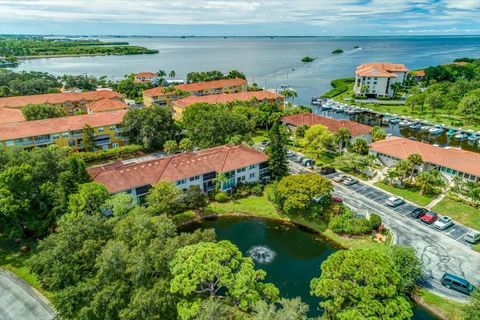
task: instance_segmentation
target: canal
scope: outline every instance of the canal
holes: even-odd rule
[[[297,227],[276,221],[237,217],[235,218],[222,218],[210,221],[206,221],[186,227],[181,231],[192,231],[199,228],[211,228],[215,229],[218,240],[228,240],[236,244],[243,253],[252,257],[257,267],[267,271],[267,281],[274,283],[280,290],[281,295],[288,298],[299,297],[309,306],[310,310],[309,316],[318,316],[322,314],[318,306],[319,299],[310,295],[309,286],[311,279],[319,276],[321,263],[331,254],[337,250],[336,248],[325,241],[317,235],[301,230]],[[414,305],[414,320],[432,320],[437,318],[419,306]]]

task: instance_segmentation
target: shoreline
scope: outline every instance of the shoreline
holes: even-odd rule
[[[349,250],[350,248],[344,245],[327,235],[320,232],[301,222],[293,221],[289,218],[277,217],[267,217],[245,212],[233,212],[231,213],[211,214],[204,216],[197,215],[193,218],[176,225],[178,232],[182,228],[195,224],[200,224],[205,221],[216,220],[220,218],[234,218],[236,217],[251,218],[281,222],[286,224],[295,226],[300,229],[318,236],[331,245],[340,250]],[[410,297],[411,300],[437,317],[441,320],[448,320],[447,316],[438,309],[426,302],[420,295]],[[392,245],[394,242],[392,238]],[[425,290],[428,289],[420,287]]]
[[[121,53],[115,54],[100,53],[86,54],[70,54],[50,55],[46,55],[28,56],[16,57],[19,62],[22,60],[44,59],[47,58],[60,58],[77,57],[81,57],[102,56],[121,56],[134,55],[153,54],[157,54],[160,52],[156,51],[158,52],[153,52],[147,53],[149,52],[141,53],[131,53],[119,54]]]

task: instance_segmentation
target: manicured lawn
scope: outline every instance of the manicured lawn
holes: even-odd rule
[[[51,293],[42,289],[38,280],[34,274],[28,269],[26,262],[36,251],[37,243],[33,241],[23,242],[18,244],[11,240],[0,237],[0,267],[5,269],[15,274],[28,283],[46,297],[51,298]],[[20,248],[24,245],[30,246],[31,250],[27,253],[21,253]]]
[[[256,130],[253,136],[252,137],[253,142],[255,143],[259,143],[265,140],[269,140],[268,135],[266,131],[267,130]]]
[[[374,185],[382,189],[391,193],[399,196],[405,199],[415,203],[419,205],[424,206],[431,202],[432,201],[434,197],[433,196],[425,195],[421,195],[418,190],[412,189],[402,189],[391,186],[382,182],[378,182],[374,184]]]
[[[265,193],[262,197],[249,197],[241,199],[229,201],[230,202],[222,203],[214,202],[210,204],[209,209],[219,214],[226,213],[248,213],[257,216],[261,217],[280,218],[280,214],[277,211],[275,207],[267,198]]]
[[[480,209],[470,206],[461,202],[458,202],[447,197],[433,207],[433,210],[443,215],[447,215],[459,222],[475,229],[480,230]]]
[[[454,320],[459,320],[463,319],[461,312],[463,305],[462,303],[457,302],[450,300],[444,298],[434,294],[424,289],[420,289],[419,295],[424,302],[432,309],[444,315],[445,319]]]
[[[172,217],[173,222],[177,225],[180,225],[186,222],[188,222],[195,218],[196,216],[195,212],[191,210],[186,210],[188,211],[183,212]]]

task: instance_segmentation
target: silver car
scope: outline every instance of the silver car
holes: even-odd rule
[[[449,217],[447,216],[443,216],[434,223],[434,227],[440,230],[444,230],[454,225],[454,224],[453,220]]]
[[[480,232],[476,231],[471,231],[464,236],[464,240],[467,242],[474,244],[480,241]]]

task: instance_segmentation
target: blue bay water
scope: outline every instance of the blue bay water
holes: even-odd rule
[[[144,71],[175,70],[178,78],[184,78],[189,71],[219,70],[226,72],[233,69],[237,69],[245,73],[249,81],[268,88],[273,88],[283,85],[289,85],[297,89],[299,97],[294,102],[308,104],[311,98],[329,90],[331,80],[342,77],[353,77],[356,66],[362,63],[376,61],[403,63],[411,70],[431,65],[450,63],[454,58],[467,57],[480,57],[480,36],[427,36],[421,37],[322,37],[290,38],[284,37],[264,38],[233,37],[223,38],[164,38],[160,37],[146,38],[139,37],[129,38],[101,38],[101,40],[127,41],[132,45],[138,45],[159,50],[158,54],[148,55],[102,56],[35,59],[23,61],[17,70],[29,70],[50,72],[57,75],[66,74],[86,74],[99,76],[105,75],[117,81],[126,74]],[[304,64],[299,60],[306,55],[318,58],[313,63]],[[338,48],[344,50],[343,54],[335,55],[330,52]],[[353,48],[360,45],[359,49]]]

